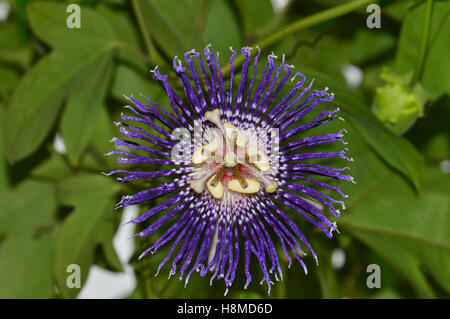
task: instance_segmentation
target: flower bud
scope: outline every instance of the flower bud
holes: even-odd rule
[[[384,67],[380,77],[387,83],[381,87],[377,88],[375,99],[372,109],[376,116],[390,129],[396,134],[401,135],[407,131],[415,122],[419,117],[423,116],[425,103],[428,99],[428,95],[418,82],[413,88],[408,86],[411,78],[411,74],[399,75],[394,73],[387,68]]]

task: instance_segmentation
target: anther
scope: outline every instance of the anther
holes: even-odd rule
[[[247,186],[247,187],[243,188],[241,183],[242,182],[237,179],[232,179],[234,180],[229,181],[228,186],[229,189],[236,192],[241,193],[249,194],[253,193],[257,193],[260,189],[260,182],[256,180],[252,179],[244,179]]]
[[[236,127],[233,125],[229,123],[224,123],[223,126],[225,130],[225,132],[227,136],[227,142],[229,142],[234,141],[234,145],[241,147],[245,147],[246,141],[244,134]]]
[[[217,127],[222,128],[223,128],[223,126],[220,117],[220,111],[219,109],[215,109],[212,111],[207,111],[205,114],[205,118],[209,121],[215,124]]]
[[[204,174],[203,176],[198,179],[195,179],[190,182],[190,186],[194,191],[198,193],[202,193],[203,192],[205,183],[209,176],[207,175],[209,174]]]
[[[226,169],[223,167],[219,169],[219,170],[215,175],[213,179],[211,179],[211,183],[210,181],[211,186],[215,187],[218,183],[222,179],[226,172]]]
[[[218,147],[218,143],[215,139],[214,141],[208,144],[202,146],[196,149],[191,158],[192,163],[195,164],[200,164],[207,160],[208,158],[214,154]]]
[[[264,186],[266,192],[271,193],[275,192],[278,188],[279,184],[275,181],[274,181],[266,175],[254,167],[250,165],[246,164],[243,165],[248,168],[249,168],[253,176],[257,178]]]
[[[221,177],[219,176],[220,172],[218,174],[214,175],[210,178],[206,184],[208,189],[212,196],[218,199],[222,198],[224,194],[224,190],[223,185],[221,181]]]
[[[269,170],[270,168],[270,164],[269,160],[265,154],[255,146],[252,146],[247,149],[247,153],[248,157],[250,163],[254,164],[259,170],[264,172]]]

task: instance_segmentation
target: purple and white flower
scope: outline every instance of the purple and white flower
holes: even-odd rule
[[[337,224],[329,220],[323,212],[327,208],[336,218],[341,214],[335,205],[344,207],[344,202],[310,186],[314,185],[344,198],[348,197],[338,187],[330,185],[314,176],[326,177],[339,180],[353,181],[352,177],[341,172],[348,168],[337,168],[311,162],[310,159],[340,158],[350,160],[345,154],[346,149],[336,152],[307,152],[308,147],[342,141],[344,129],[336,133],[308,136],[308,130],[326,124],[337,117],[338,108],[324,111],[306,122],[305,118],[319,103],[332,100],[334,95],[327,90],[311,90],[312,83],[304,87],[305,77],[299,73],[292,74],[292,66],[285,63],[284,58],[277,67],[274,62],[275,56],[270,54],[259,79],[257,65],[260,54],[259,47],[253,59],[249,46],[239,50],[245,56],[240,79],[235,79],[234,61],[237,54],[232,48],[230,81],[225,81],[219,62],[219,53],[215,56],[207,45],[203,55],[192,50],[184,54],[185,66],[175,57],[173,66],[184,93],[177,92],[168,84],[168,77],[155,68],[154,74],[169,98],[170,107],[166,108],[147,98],[143,102],[131,97],[130,115],[122,114],[123,122],[117,123],[124,138],[114,138],[113,142],[119,147],[109,154],[119,154],[118,162],[130,165],[143,164],[148,170],[120,169],[107,174],[125,174],[117,180],[123,182],[136,179],[171,178],[165,183],[121,198],[119,207],[148,202],[164,195],[165,200],[131,221],[136,224],[146,222],[152,217],[157,219],[135,236],[146,237],[168,223],[167,230],[142,255],[155,252],[164,245],[170,245],[170,251],[160,264],[157,273],[172,258],[171,276],[179,272],[180,280],[184,278],[186,285],[194,271],[198,271],[201,277],[211,273],[211,280],[223,279],[228,290],[235,278],[239,260],[243,260],[243,267],[246,278],[245,289],[252,279],[249,269],[252,254],[261,266],[263,277],[261,283],[267,283],[269,294],[273,279],[281,280],[283,276],[276,248],[280,246],[290,266],[294,257],[307,273],[303,257],[307,248],[317,263],[317,256],[302,232],[281,207],[289,207],[321,230],[330,238]],[[290,79],[294,84],[283,97],[280,93]],[[180,149],[185,151],[182,157],[176,157]]]

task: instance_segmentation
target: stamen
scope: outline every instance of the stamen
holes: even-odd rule
[[[267,186],[265,186],[265,189],[267,193],[273,193],[277,190],[279,185],[278,184],[277,182],[273,181],[273,183]]]
[[[270,178],[266,175],[261,172],[257,169],[250,165],[244,163],[243,165],[250,170],[253,176],[254,176],[264,185],[266,192],[271,193],[275,192],[278,188],[278,183]]]
[[[208,180],[209,175],[205,173],[200,177],[200,178],[192,180],[190,183],[190,187],[196,192],[198,193],[202,193],[204,189],[207,178]]]
[[[231,146],[231,142],[226,129],[221,121],[220,115],[220,111],[219,109],[215,109],[212,111],[207,111],[205,114],[205,119],[215,124],[220,130],[225,140],[226,150],[227,154],[228,153],[233,151],[233,149]]]
[[[247,153],[249,158],[250,163],[254,164],[259,170],[264,172],[269,170],[270,168],[270,164],[269,160],[265,154],[255,146],[251,146],[247,149]]]
[[[245,136],[238,128],[233,125],[229,123],[224,123],[223,126],[225,128],[226,134],[228,139],[227,142],[231,140],[236,142],[232,144],[241,147],[245,147],[246,141]]]
[[[248,187],[248,184],[246,180],[242,175],[239,170],[238,167],[234,167],[233,171],[242,188],[244,188],[244,189]]]
[[[219,180],[222,178],[218,178],[219,173],[215,175],[211,176],[211,177],[206,184],[208,189],[211,194],[211,195],[217,199],[221,199],[222,198],[224,194],[224,190],[222,182]],[[213,184],[214,181],[214,186]]]
[[[202,146],[196,149],[191,158],[192,163],[197,165],[202,163],[206,161],[209,157],[213,155],[218,148],[218,143],[215,139],[214,141],[208,144]]]
[[[260,182],[256,180],[250,179],[245,179],[245,184],[246,182],[247,187],[243,188],[240,181],[237,179],[232,179],[234,180],[229,181],[228,186],[229,189],[236,192],[241,193],[249,194],[253,193],[257,193],[260,189]]]
[[[226,170],[223,166],[215,175],[211,182],[211,186],[215,187],[218,183],[222,179],[225,174]]]
[[[207,111],[205,114],[205,118],[209,121],[213,123],[218,127],[222,129],[223,127],[223,125],[220,118],[220,111],[219,109],[215,109],[212,111]]]

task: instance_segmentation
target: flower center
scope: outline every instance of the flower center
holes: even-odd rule
[[[222,198],[226,192],[233,192],[243,194],[250,194],[259,192],[262,184],[266,191],[270,193],[275,192],[278,187],[278,183],[272,180],[268,172],[271,168],[269,159],[265,153],[256,145],[251,144],[247,142],[246,137],[241,130],[229,123],[222,123],[219,110],[217,109],[205,113],[205,118],[216,126],[220,133],[213,141],[197,148],[192,156],[191,160],[194,165],[200,166],[199,177],[191,181],[190,185],[196,192],[201,193],[206,189],[217,199]]]

